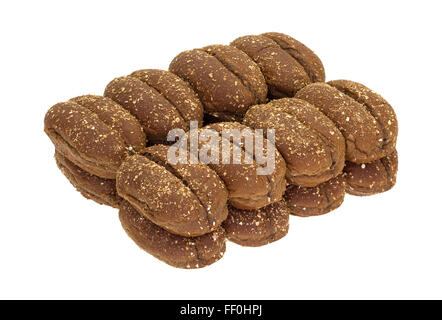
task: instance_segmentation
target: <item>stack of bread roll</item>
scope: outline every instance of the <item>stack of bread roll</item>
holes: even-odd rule
[[[85,95],[55,105],[45,114],[45,131],[55,146],[55,159],[58,167],[77,190],[87,198],[119,209],[119,218],[124,229],[137,245],[160,260],[178,268],[201,268],[222,258],[228,240],[244,246],[260,246],[279,240],[288,233],[290,214],[303,217],[325,214],[339,207],[342,203],[346,192],[355,195],[369,195],[389,190],[395,184],[398,160],[395,147],[398,130],[397,119],[391,106],[379,95],[361,84],[347,80],[325,81],[325,73],[321,61],[314,52],[291,37],[278,32],[237,38],[229,45],[213,45],[180,53],[172,60],[168,71],[150,69],[140,70],[113,80],[106,86],[103,96]],[[189,137],[191,120],[198,124],[197,133],[208,129],[219,138],[220,143],[240,150],[241,162],[204,164],[200,161],[174,164],[169,161],[168,154],[174,147],[167,139],[171,129],[182,129]],[[256,154],[250,154],[243,141],[227,140],[221,133],[226,130],[248,130],[252,136],[255,129],[275,131],[274,147],[275,169],[267,175],[259,175],[257,169],[263,164]],[[265,135],[261,154],[265,154],[271,141]],[[190,157],[205,146],[198,144],[196,150],[187,150]],[[251,162],[242,161],[248,156],[253,158]]]

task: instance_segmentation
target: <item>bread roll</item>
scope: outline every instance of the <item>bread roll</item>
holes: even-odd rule
[[[250,106],[256,104],[265,102],[267,93],[267,88],[264,77],[259,68],[245,53],[231,46],[219,45],[213,45],[202,48],[186,51],[181,53],[174,58],[169,67],[170,71],[176,74],[188,82],[198,94],[204,106],[205,112],[209,114],[220,121],[229,121],[240,120]]]
[[[229,216],[223,224],[228,240],[243,246],[249,246],[254,247],[266,245],[282,238],[288,233],[289,225],[289,211],[284,201],[276,202],[257,210],[243,210],[232,207],[229,208]]]
[[[395,149],[390,155],[372,162],[364,164],[358,164],[347,161],[344,171],[346,174],[346,190],[349,194],[361,196],[376,194],[387,191],[395,185],[398,168],[398,156]]]
[[[119,218],[124,229],[128,235],[138,246],[158,259],[174,267],[190,269],[205,267],[219,260],[224,255],[225,249],[225,233],[222,227],[218,228],[210,233],[196,237],[185,237],[173,234],[161,228],[153,223],[148,219],[139,214],[128,202],[123,201],[119,213]]]
[[[155,143],[162,143],[166,142],[168,133],[171,129],[180,128],[184,130],[189,130],[189,121],[197,121],[201,126],[203,114],[202,106],[196,94],[187,83],[168,71],[148,69],[149,70],[139,70],[128,76],[116,78],[109,83],[105,90],[104,95],[117,102],[126,109],[139,120],[150,142]]]
[[[338,126],[346,140],[346,160],[358,163],[365,163],[380,159],[391,153],[395,147],[398,129],[396,116],[393,109],[383,98],[366,87],[358,83],[346,80],[338,80],[325,83],[314,83],[307,86],[297,93],[296,97],[304,100],[319,108],[325,114]]]
[[[294,185],[288,186],[284,196],[284,198],[290,211],[294,215],[304,217],[315,216],[325,214],[339,207],[343,202],[345,194],[345,178],[343,174],[322,183],[315,187],[302,187]]]
[[[199,236],[211,232],[220,226],[227,216],[227,191],[221,179],[207,166],[200,163],[196,164],[178,164],[174,165],[167,162],[168,147],[164,145],[156,145],[146,149],[143,155],[134,155],[125,160],[119,169],[117,175],[116,183],[118,194],[134,206],[138,212],[156,224],[172,233],[185,236]]]
[[[287,35],[279,33],[271,32],[258,35],[251,35],[238,38],[231,43],[231,45],[245,52],[253,61],[257,63],[263,73],[269,89],[269,96],[271,99],[276,98],[293,97],[296,92],[308,84],[317,81],[321,82],[325,81],[325,72],[321,61],[314,52],[298,41]]]
[[[294,98],[285,98],[274,100],[264,105],[256,105],[249,109],[244,118],[243,123],[248,126],[258,129],[275,129],[275,143],[278,150],[284,158],[287,165],[286,176],[288,183],[306,187],[313,187],[334,177],[341,173],[345,163],[345,141],[341,133],[332,121],[316,108],[305,101]]]
[[[247,138],[250,134],[253,142],[255,138],[253,130],[237,122],[223,122],[209,125],[200,129],[200,134],[202,130],[209,130],[215,134],[219,142],[219,154],[218,163],[209,163],[208,166],[214,170],[223,181],[229,192],[229,203],[236,208],[248,210],[258,209],[277,201],[281,200],[285,189],[285,176],[286,168],[284,160],[276,148],[274,151],[274,169],[271,173],[259,175],[258,169],[266,168],[265,159],[254,152],[254,150],[246,150],[244,142],[245,138],[241,137],[239,144],[234,141],[234,139],[227,140],[228,138],[222,136],[223,130],[239,130],[239,132],[244,132]],[[225,151],[230,157],[230,163],[223,163],[221,154]],[[240,158],[235,164],[233,160],[234,149],[240,150]],[[263,156],[267,155],[267,149],[268,141],[264,138],[263,149]],[[198,153],[205,142],[200,141]],[[247,163],[246,157],[249,157],[251,163]],[[228,146],[228,150],[224,150],[223,145]]]
[[[122,161],[131,153],[142,150],[146,144],[146,137],[138,121],[126,110],[108,98],[97,96],[89,95],[78,97],[66,102],[59,103],[50,108],[45,117],[44,124],[44,130],[54,144],[57,151],[82,169],[94,175],[108,179],[115,179],[116,172]]]
[[[90,174],[74,164],[58,152],[56,151],[54,156],[58,167],[61,171],[71,183],[85,198],[90,199],[98,203],[118,208],[122,200],[122,198],[117,195],[116,187],[114,179],[106,179]]]

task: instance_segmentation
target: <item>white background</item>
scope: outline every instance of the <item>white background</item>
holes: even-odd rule
[[[78,1],[2,1],[0,7],[1,168],[0,245],[0,298],[111,298],[180,299],[245,298],[251,299],[338,298],[442,298],[442,280],[441,139],[442,96],[441,83],[441,1],[231,1],[118,1]],[[224,259],[211,266],[200,270],[181,270],[170,267],[140,250],[123,232],[115,210],[84,199],[67,181],[55,166],[52,145],[43,132],[43,120],[46,110],[55,103],[86,93],[100,94],[111,79],[141,68],[167,68],[172,58],[181,51],[216,43],[227,43],[241,35],[262,33],[268,31],[277,31],[289,34],[306,44],[319,55],[325,66],[328,80],[344,78],[361,82],[384,96],[395,108],[399,122],[399,173],[396,187],[387,193],[366,198],[347,196],[342,207],[328,215],[306,219],[292,217],[289,235],[277,242],[262,248],[245,248],[229,243]]]

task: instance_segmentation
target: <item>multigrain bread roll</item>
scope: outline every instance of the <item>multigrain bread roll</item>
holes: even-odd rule
[[[392,107],[379,95],[361,84],[346,80],[338,80],[325,83],[313,83],[300,90],[295,97],[305,100],[317,107],[331,119],[338,126],[346,140],[346,160],[358,163],[365,163],[380,159],[391,153],[395,147],[398,130],[398,126],[396,116]]]
[[[226,239],[224,230],[220,227],[210,233],[196,237],[185,237],[173,234],[159,227],[141,215],[128,202],[123,201],[120,208],[119,214],[119,218],[124,229],[128,235],[138,246],[158,259],[174,267],[190,269],[205,267],[217,261],[224,256],[226,245],[225,246]]]
[[[169,67],[169,70],[188,82],[198,94],[204,106],[205,112],[218,121],[231,121],[240,120],[250,106],[256,104],[265,102],[267,94],[267,86],[264,77],[259,68],[245,53],[231,46],[219,45],[212,45],[200,49],[196,49],[182,52],[174,58]]]
[[[243,246],[249,246],[254,247],[266,245],[282,238],[288,233],[289,225],[289,210],[284,202],[280,201],[269,205],[260,209],[254,210],[243,210],[232,207],[229,207],[229,216],[223,224],[228,240]]]
[[[264,158],[267,154],[267,147],[270,143],[267,139],[263,139],[262,155],[255,153],[252,146],[252,150],[246,149],[246,140],[255,142],[255,136],[252,129],[237,122],[223,122],[209,125],[202,128],[198,132],[200,139],[199,138],[198,154],[202,155],[204,146],[206,143],[205,139],[217,139],[216,149],[220,150],[217,155],[212,158],[208,166],[214,170],[223,181],[229,192],[229,203],[236,208],[249,210],[258,209],[274,202],[280,201],[285,190],[286,183],[285,178],[286,166],[284,160],[275,147],[274,150],[274,167],[272,171],[271,164],[266,162]],[[232,139],[227,135],[223,136],[223,133],[228,134],[229,130],[232,133],[242,133],[238,140]],[[211,133],[214,137],[203,137],[204,131]],[[259,170],[269,168],[269,173],[263,172],[259,175]],[[226,153],[228,161],[223,161],[223,153]],[[237,153],[239,157],[233,157]]]
[[[112,80],[107,86],[105,90],[104,95],[117,102],[126,109],[139,120],[150,142],[155,143],[162,143],[166,142],[168,133],[171,129],[180,128],[184,130],[188,130],[190,121],[197,121],[201,126],[203,115],[203,107],[198,97],[189,84],[170,72],[161,70],[148,69],[136,71],[129,76],[121,77]]]
[[[347,161],[344,171],[346,174],[346,189],[347,193],[354,195],[362,196],[375,194],[387,191],[395,185],[398,167],[398,155],[395,149],[390,155],[372,162],[364,164],[358,164]]]
[[[106,97],[87,95],[72,99],[66,102],[59,103],[50,108],[45,117],[44,124],[44,130],[54,144],[57,151],[82,169],[94,175],[108,179],[115,179],[116,172],[122,161],[131,153],[142,150],[146,144],[146,137],[139,122],[126,110],[116,103]]]
[[[310,187],[310,188],[293,185],[287,187],[284,198],[291,214],[298,216],[305,217],[321,215],[329,212],[339,207],[343,202],[345,194],[345,178],[343,174],[339,174],[341,175],[322,183],[315,187]]]
[[[251,35],[238,38],[231,43],[231,45],[243,51],[257,63],[265,77],[269,90],[269,97],[274,98],[293,97],[295,93],[306,85],[313,82],[321,82],[325,81],[325,75],[324,68],[321,61],[314,52],[298,41],[291,37],[281,33],[272,32],[259,35]]]
[[[74,164],[65,157],[56,151],[54,155],[57,165],[61,171],[71,183],[85,198],[90,199],[98,203],[118,208],[122,200],[122,198],[118,196],[114,179],[106,179],[90,174]]]
[[[245,125],[258,129],[275,129],[275,143],[278,150],[284,158],[287,165],[286,178],[288,183],[306,187],[313,187],[334,177],[341,173],[345,163],[345,140],[340,132],[333,122],[315,107],[305,101],[294,98],[282,98],[284,99],[273,100],[264,105],[257,105],[250,108],[243,119]]]
[[[172,233],[185,236],[199,236],[211,232],[219,227],[226,218],[228,213],[227,206],[228,193],[222,181],[212,169],[202,163],[192,164],[172,164],[167,161],[168,146],[163,145],[156,145],[146,149],[143,155],[134,155],[125,160],[119,169],[117,174],[116,183],[118,194],[134,206],[138,212],[156,224]]]

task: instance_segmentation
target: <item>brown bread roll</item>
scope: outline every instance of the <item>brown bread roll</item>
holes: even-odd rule
[[[167,71],[149,69],[136,71],[129,76],[121,77],[112,80],[107,86],[105,90],[104,95],[117,102],[126,109],[139,120],[150,142],[155,143],[161,143],[166,142],[167,135],[170,129],[180,128],[185,130],[189,130],[189,121],[193,120],[202,125],[203,108],[197,95],[187,83],[175,75]]]
[[[305,101],[294,98],[285,98],[274,100],[264,105],[256,105],[249,109],[243,120],[244,124],[253,128],[262,129],[275,129],[275,143],[278,150],[284,158],[287,165],[286,178],[288,183],[308,187],[313,187],[334,177],[341,173],[345,163],[345,140],[340,132],[333,122],[315,107]]]
[[[284,160],[275,147],[275,166],[273,172],[265,175],[259,175],[257,170],[266,166],[262,158],[254,152],[245,152],[244,137],[238,145],[233,139],[227,140],[227,138],[222,136],[223,130],[238,130],[241,132],[247,132],[241,130],[248,130],[247,137],[250,133],[254,140],[253,130],[237,122],[223,122],[209,125],[200,129],[199,133],[206,129],[214,133],[219,140],[219,156],[217,164],[209,163],[208,166],[213,169],[224,182],[229,192],[229,203],[236,208],[250,210],[261,208],[271,203],[280,201],[285,190],[285,176],[286,166]],[[223,143],[231,149],[227,151],[230,156],[230,163],[222,163]],[[234,147],[240,151],[241,157],[237,163],[233,163]],[[265,156],[267,153],[267,145],[268,141],[265,138],[263,148]],[[199,153],[204,144],[200,138]],[[251,159],[250,163],[245,162],[246,156]]]
[[[315,187],[310,187],[310,188],[293,185],[289,186],[284,194],[284,198],[291,213],[292,214],[298,216],[305,217],[321,215],[329,212],[339,207],[343,202],[345,194],[345,178],[343,174],[340,175],[332,179],[322,183]]]
[[[212,169],[200,163],[196,164],[171,164],[167,162],[168,147],[164,145],[156,145],[146,149],[143,155],[134,155],[125,160],[119,169],[117,174],[116,183],[118,194],[134,206],[138,212],[156,224],[172,233],[185,236],[199,236],[211,232],[220,226],[227,216],[227,201],[228,193],[222,181]]]
[[[85,198],[90,199],[98,203],[118,208],[122,199],[117,194],[116,187],[114,179],[106,179],[90,174],[74,164],[65,157],[56,151],[54,156],[58,167],[61,171],[71,183]]]
[[[290,36],[284,34],[273,32],[257,35],[251,35],[238,38],[231,43],[231,45],[243,51],[257,63],[265,77],[269,90],[269,97],[274,98],[293,97],[295,93],[306,85],[312,82],[321,82],[325,81],[325,73],[322,63],[315,53],[304,45]]]
[[[223,257],[226,247],[225,243],[226,239],[224,230],[220,227],[210,233],[196,237],[185,237],[173,234],[161,228],[142,216],[127,202],[123,200],[119,213],[119,218],[124,229],[128,235],[139,247],[160,260],[174,267],[192,269],[205,267],[217,261]]]
[[[219,45],[213,45],[198,49],[182,52],[174,58],[169,67],[169,70],[188,82],[198,94],[204,105],[205,112],[209,114],[218,121],[232,121],[240,119],[251,105],[265,102],[267,93],[267,88],[264,77],[259,68],[245,53],[231,46]]]
[[[249,246],[254,247],[266,245],[282,238],[288,233],[289,225],[289,210],[284,202],[280,201],[269,205],[263,208],[255,210],[243,210],[232,207],[229,207],[229,216],[223,224],[228,240],[243,246]]]
[[[295,96],[316,106],[332,120],[334,121],[346,139],[346,160],[358,163],[365,163],[379,159],[391,153],[395,147],[398,129],[396,116],[391,106],[380,96],[361,84],[346,80],[339,80],[326,83],[313,83],[300,90]]]
[[[118,168],[125,157],[134,152],[143,149],[146,144],[146,138],[138,121],[126,110],[108,98],[97,96],[88,95],[75,98],[66,102],[59,103],[50,108],[45,117],[44,124],[44,130],[54,144],[57,151],[84,170],[101,178],[114,179]]]
[[[358,164],[350,162],[347,162],[344,170],[346,173],[346,189],[347,193],[354,195],[362,196],[375,194],[387,191],[395,185],[398,168],[398,156],[395,149],[390,155],[372,162],[364,164]]]

